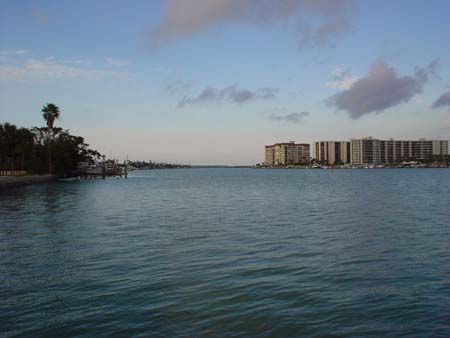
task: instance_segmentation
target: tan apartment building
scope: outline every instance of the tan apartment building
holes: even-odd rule
[[[368,137],[361,139],[354,139],[350,140],[350,162],[352,165],[375,164],[381,164],[380,149],[380,140]]]
[[[278,143],[271,145],[265,145],[265,165],[275,166],[292,165],[296,165],[305,164],[309,162],[310,156],[310,145],[302,143],[303,144],[298,144],[293,141],[286,143]]]
[[[345,164],[350,163],[350,141],[320,141],[314,143],[314,158],[318,163],[322,163],[331,165],[336,164]]]
[[[406,161],[431,161],[437,157],[448,155],[449,146],[448,141],[442,140],[427,140],[423,139],[417,140],[381,140],[369,137],[361,139],[354,139],[350,140],[350,156],[351,164],[355,165],[376,164],[391,164],[400,163]]]

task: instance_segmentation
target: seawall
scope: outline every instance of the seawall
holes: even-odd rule
[[[20,186],[37,183],[42,183],[52,181],[56,179],[56,175],[30,175],[28,176],[13,177],[11,176],[0,176],[0,189]]]

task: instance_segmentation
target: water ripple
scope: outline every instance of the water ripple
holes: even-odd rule
[[[0,193],[0,337],[115,336],[157,337],[176,336],[266,337],[323,336],[348,337],[450,336],[450,171],[429,169],[324,171],[300,170],[192,169],[133,172],[127,180],[98,180],[35,185]]]

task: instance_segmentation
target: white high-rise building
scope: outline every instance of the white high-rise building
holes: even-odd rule
[[[368,137],[366,138],[350,140],[350,162],[354,165],[377,164],[390,164],[399,163],[405,161],[432,161],[439,157],[448,156],[449,145],[448,141],[442,140],[427,140],[423,139],[417,140],[381,140]]]

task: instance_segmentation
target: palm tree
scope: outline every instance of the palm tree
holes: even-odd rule
[[[47,103],[47,105],[42,108],[43,116],[43,117],[46,121],[47,125],[50,130],[53,129],[54,123],[55,120],[59,118],[60,114],[60,109],[56,105],[51,103]]]
[[[56,105],[51,103],[47,103],[47,105],[42,108],[43,116],[43,117],[46,121],[48,129],[48,170],[49,174],[52,174],[52,166],[51,145],[53,136],[53,132],[54,124],[55,120],[59,118],[60,114],[60,109]]]

